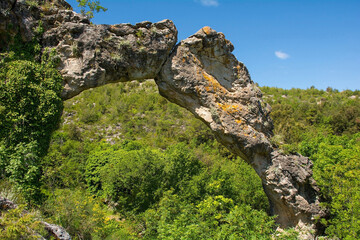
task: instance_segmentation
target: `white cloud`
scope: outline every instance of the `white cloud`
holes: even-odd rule
[[[219,5],[219,4],[218,0],[196,0],[196,2],[200,2],[203,6],[213,6],[215,7]]]
[[[279,59],[283,59],[284,60],[289,58],[290,56],[290,55],[284,52],[280,51],[275,51],[275,56],[279,58]]]

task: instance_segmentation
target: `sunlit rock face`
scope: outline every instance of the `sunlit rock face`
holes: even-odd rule
[[[83,90],[113,82],[120,82],[135,80],[150,79],[155,77],[177,40],[177,31],[173,23],[169,20],[165,20],[157,23],[143,22],[135,25],[127,24],[105,25],[93,25],[88,22],[81,16],[71,11],[62,11],[52,15],[47,16],[53,25],[43,36],[43,47],[55,47],[61,59],[59,69],[64,78],[64,90],[61,96],[65,99],[71,98],[79,93]],[[62,24],[54,24],[57,22]]]
[[[41,20],[44,31],[40,40],[43,51],[56,50],[59,61],[58,69],[64,77],[62,99],[68,99],[87,89],[114,82],[148,79],[155,79],[161,95],[173,102],[187,109],[200,119],[211,129],[218,140],[232,152],[247,161],[256,171],[262,180],[265,191],[269,199],[272,213],[278,215],[277,222],[283,227],[291,227],[306,224],[314,227],[314,217],[322,214],[319,205],[317,188],[312,175],[312,163],[308,158],[298,155],[282,155],[270,142],[273,125],[269,115],[271,108],[263,102],[261,92],[252,81],[245,65],[237,60],[232,53],[234,47],[223,34],[215,31],[208,27],[203,28],[193,35],[177,44],[177,31],[170,19],[156,23],[144,22],[136,24],[94,25],[87,19],[71,10],[69,5],[63,1],[50,1],[50,5],[31,8],[22,0],[14,5],[14,0],[3,0],[0,4],[0,49],[5,51],[12,36],[19,34],[24,41],[30,41],[35,35],[34,30]]]
[[[235,154],[240,156],[254,168],[262,180],[265,191],[270,201],[272,214],[278,215],[277,221],[284,227],[295,226],[300,223],[312,224],[314,216],[320,213],[319,202],[317,198],[318,190],[312,177],[312,164],[309,159],[299,155],[284,156],[277,151],[270,142],[273,125],[269,115],[271,108],[263,102],[261,92],[252,81],[244,64],[238,61],[231,52],[233,51],[233,46],[224,36],[208,27],[204,27],[192,36],[180,42],[171,53],[156,79],[160,94],[171,101],[187,109],[204,122],[213,132],[217,139]]]
[[[215,31],[208,27],[205,27],[192,36],[180,42],[167,60],[156,80],[161,95],[174,102],[186,108],[203,121],[212,129],[219,140],[235,153],[250,161],[256,154],[268,155],[272,146],[268,139],[272,133],[272,122],[268,115],[270,108],[266,103],[262,105],[261,92],[251,80],[248,71],[242,62],[237,61],[231,52],[234,48],[230,41],[226,40],[223,34]]]
[[[9,39],[19,33],[24,41],[29,41],[36,35],[35,30],[41,21],[41,28],[45,29],[40,42],[43,48],[55,49],[60,60],[58,68],[64,78],[62,98],[67,99],[72,97],[87,89],[114,82],[148,79],[154,79],[177,41],[177,31],[172,21],[166,20],[156,23],[142,22],[135,25],[127,24],[105,25],[94,25],[85,17],[72,11],[70,5],[63,1],[54,0],[38,7],[29,7],[24,0],[13,5],[14,0],[3,0],[1,6],[0,18],[1,22],[0,27],[1,36],[0,41],[0,49],[5,49]]]
[[[121,82],[133,80],[151,79],[155,77],[176,42],[177,31],[173,23],[169,20],[165,20],[157,23],[144,22],[134,25],[128,24],[106,25],[92,25],[81,22],[65,22],[57,27],[51,29],[44,34],[44,46],[55,47],[60,54],[61,62],[59,69],[64,78],[64,90],[61,96],[65,99],[70,98],[86,89],[106,84],[112,82]],[[73,12],[65,12],[71,17],[76,16]],[[59,14],[55,17],[62,19],[62,15]]]

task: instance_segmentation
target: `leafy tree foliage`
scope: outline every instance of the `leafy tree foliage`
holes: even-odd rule
[[[137,211],[143,211],[146,209],[159,198],[158,190],[161,189],[163,165],[163,160],[158,152],[145,149],[127,151],[122,149],[117,151],[110,150],[97,152],[90,156],[87,165],[87,180],[89,184],[89,189],[96,193],[97,189],[104,197],[115,203],[119,209],[123,209]]]
[[[48,156],[44,159],[45,173],[44,180],[52,186],[64,188],[82,186],[114,208],[116,213],[126,218],[126,223],[133,226],[129,231],[148,239],[177,238],[184,235],[189,239],[197,237],[228,239],[252,235],[253,239],[270,238],[274,222],[270,218],[261,223],[262,216],[268,208],[268,203],[262,189],[261,182],[251,167],[231,154],[216,142],[208,129],[184,110],[160,97],[152,81],[114,84],[84,92],[70,101],[65,102],[64,125],[54,136]],[[332,123],[336,112],[359,103],[352,96],[358,96],[359,92],[327,92],[314,89],[302,90],[298,89],[288,90],[265,88],[265,97],[273,107],[273,117],[276,124],[274,144],[284,144],[283,151],[299,151],[315,160],[314,176],[321,182],[321,176],[326,176],[325,172],[317,170],[317,162],[318,146],[332,138],[335,129]],[[327,233],[332,236],[342,236],[346,238],[352,231],[356,233],[356,226],[345,222],[348,232],[340,233],[340,226],[337,221],[342,215],[332,210],[332,218],[326,220]],[[276,239],[296,239],[296,232],[288,231],[283,234],[276,233]],[[327,194],[332,196],[335,192],[325,193],[324,183],[323,197],[327,200],[326,207],[332,209],[334,197],[326,198]],[[356,128],[345,126],[344,131],[338,134],[351,136],[356,132]],[[357,180],[349,185],[351,199],[355,199]],[[347,146],[351,138],[344,137],[340,144]],[[354,115],[350,120],[355,127],[358,116]],[[329,157],[325,162],[330,167],[334,162]],[[347,169],[352,172],[357,166],[351,165]],[[354,220],[354,214],[348,213],[349,219]],[[218,209],[217,204],[228,207]],[[356,151],[352,149],[348,151],[356,155]],[[323,182],[335,182],[326,178]],[[339,226],[339,229],[331,230],[333,226]],[[345,202],[341,202],[339,206],[346,206]],[[338,210],[343,211],[346,207]]]
[[[274,121],[275,130],[274,143],[282,146],[283,150],[293,152],[299,151],[298,144],[307,138],[315,137],[321,134],[328,135],[349,135],[354,134],[360,131],[360,95],[359,91],[345,91],[341,92],[329,88],[328,91],[319,90],[312,88],[306,90],[298,89],[293,89],[287,90],[278,88],[262,87],[261,90],[263,91],[265,100],[272,106],[272,111],[271,116]]]
[[[107,11],[107,8],[105,8],[100,5],[100,1],[90,0],[75,0],[78,2],[78,6],[81,8],[81,12],[82,14],[87,16],[90,19],[94,17],[94,12]]]
[[[124,231],[125,226],[114,218],[111,218],[109,212],[100,201],[95,199],[82,190],[81,189],[73,190],[68,189],[60,190],[61,189],[55,191],[53,195],[46,201],[43,207],[44,215],[48,217],[50,221],[54,222],[65,228],[68,233],[75,239],[128,239],[129,235]]]
[[[31,240],[35,240],[39,239],[40,234],[47,235],[43,233],[46,232],[45,231],[41,223],[38,219],[37,213],[31,212],[24,212],[25,208],[25,205],[20,205],[18,208],[9,210],[1,214],[0,221],[0,239],[18,239]]]
[[[329,88],[325,91],[314,89],[303,90],[297,89],[286,90],[275,88],[262,87],[268,102],[272,103],[273,111],[272,116],[275,123],[275,133],[274,142],[283,144],[283,151],[299,151],[304,155],[310,157],[314,163],[314,176],[321,190],[323,205],[330,213],[329,218],[320,220],[327,227],[325,232],[332,237],[338,237],[342,239],[356,239],[360,230],[359,205],[360,181],[358,177],[360,172],[360,154],[359,150],[360,138],[359,134],[360,126],[360,96],[359,91],[345,91],[341,92]]]
[[[336,136],[326,137],[320,136],[316,138],[310,139],[301,143],[301,149],[303,153],[307,154],[315,161],[314,168],[314,176],[318,184],[322,191],[323,203],[330,211],[331,216],[328,220],[323,219],[323,223],[327,226],[326,233],[334,237],[338,237],[342,239],[355,239],[360,233],[360,183],[359,179],[360,169],[360,163],[359,159],[360,153],[360,134],[358,133],[351,137],[345,136],[340,137]]]
[[[25,61],[17,60],[2,64],[0,91],[1,123],[0,136],[6,146],[15,146],[20,143],[28,143],[36,141],[39,146],[39,154],[45,155],[50,139],[50,134],[58,125],[59,119],[62,109],[62,102],[59,95],[62,88],[61,83],[62,78],[57,71],[46,64],[41,65],[30,61]]]
[[[209,196],[195,205],[181,201],[181,197],[169,191],[163,197],[155,209],[149,209],[144,216],[146,227],[144,238],[147,239],[271,239],[272,228],[274,225],[274,220],[262,211],[253,210],[250,206],[244,205],[235,205],[232,199],[226,198],[221,195],[214,196]]]
[[[95,151],[89,155],[86,167],[86,178],[88,185],[88,189],[93,193],[106,199],[114,204],[120,210],[143,212],[154,204],[158,202],[162,196],[166,191],[172,190],[174,194],[179,194],[185,201],[196,202],[201,200],[208,195],[215,196],[221,194],[229,198],[233,201],[247,203],[261,210],[267,209],[268,205],[262,190],[260,181],[254,181],[257,177],[249,166],[245,164],[241,165],[240,169],[236,169],[240,160],[226,163],[222,161],[211,170],[195,157],[194,152],[189,149],[183,144],[179,144],[171,146],[164,152],[141,146],[133,142],[128,142],[122,149],[116,150],[110,149],[103,151]],[[244,172],[248,173],[247,177],[250,184],[245,186],[238,181],[242,178]]]
[[[56,52],[44,50],[44,53],[40,53],[40,47],[36,36],[33,41],[26,43],[21,42],[20,37],[17,36],[7,52],[1,53],[0,64],[0,164],[0,176],[3,178],[7,177],[17,184],[18,188],[24,192],[25,196],[29,202],[40,201],[40,180],[41,173],[40,160],[47,152],[49,145],[51,134],[58,126],[62,110],[62,101],[60,97],[62,77],[55,68],[56,64]],[[35,32],[41,35],[41,22]]]

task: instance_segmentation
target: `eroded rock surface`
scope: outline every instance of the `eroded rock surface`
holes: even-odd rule
[[[156,80],[161,95],[189,110],[198,118],[202,120],[212,129],[219,141],[226,145],[236,154],[241,156],[249,162],[257,154],[265,155],[270,153],[271,145],[268,139],[271,135],[272,122],[268,115],[270,108],[267,104],[262,108],[261,92],[251,80],[248,71],[245,66],[232,55],[233,45],[226,39],[222,33],[218,33],[208,27],[204,27],[194,35],[180,42],[169,57]]]
[[[262,101],[262,95],[260,91],[252,81],[246,67],[232,55],[233,46],[224,36],[208,27],[204,27],[192,36],[180,42],[173,51],[156,79],[161,95],[173,102],[187,109],[211,128],[217,139],[231,151],[246,160],[256,171],[262,180],[265,191],[271,204],[272,213],[278,215],[277,221],[284,227],[295,226],[301,222],[309,224],[313,223],[314,216],[321,213],[318,198],[318,190],[312,177],[312,163],[308,158],[298,155],[285,156],[279,153],[271,144],[269,139],[272,135],[272,121],[269,116],[270,107]]]
[[[6,49],[6,33],[12,35],[21,33],[22,39],[28,41],[34,34],[33,29],[41,19],[45,31],[41,39],[42,48],[54,48],[58,52],[60,60],[59,69],[64,78],[63,99],[71,98],[86,89],[113,82],[147,79],[155,78],[160,94],[171,101],[189,110],[212,130],[219,142],[251,164],[262,180],[265,191],[270,201],[272,213],[278,215],[277,221],[282,227],[297,226],[303,224],[313,225],[315,216],[322,215],[319,205],[318,190],[312,175],[312,163],[308,158],[298,155],[282,155],[270,142],[273,125],[269,115],[271,108],[263,102],[261,92],[252,81],[244,64],[238,61],[232,53],[234,47],[224,36],[208,27],[204,27],[192,36],[182,41],[175,47],[178,32],[170,19],[156,23],[144,22],[134,25],[127,24],[107,25],[93,25],[85,18],[68,9],[68,5],[61,1],[55,1],[57,6],[29,8],[23,2],[11,7],[12,0],[1,1],[0,24],[1,41],[0,49]],[[18,28],[7,29],[17,24]]]
[[[0,14],[0,50],[5,49],[10,39],[19,33],[24,41],[29,41],[36,35],[35,30],[40,25],[44,30],[41,40],[42,48],[56,49],[60,62],[58,68],[64,78],[62,98],[68,99],[87,89],[103,85],[112,82],[151,79],[155,77],[177,41],[177,31],[172,21],[166,20],[156,23],[142,22],[135,25],[127,24],[105,25],[94,25],[85,17],[72,11],[67,3],[61,0],[39,1],[39,7],[32,7],[26,4],[26,1],[19,1],[14,5],[14,0],[2,0],[0,4],[1,9]]]
[[[62,96],[65,99],[71,98],[84,90],[113,82],[136,80],[150,79],[155,77],[176,42],[177,31],[174,25],[170,20],[166,20],[156,23],[144,22],[134,25],[128,24],[106,25],[91,25],[87,23],[80,17],[72,11],[66,11],[47,16],[52,21],[57,21],[62,24],[56,25],[43,34],[43,47],[55,47],[61,58],[61,62],[59,69],[64,78],[64,90]],[[68,20],[64,17],[64,13]]]
[[[58,240],[71,240],[71,237],[69,233],[62,227],[54,224],[50,224],[46,222],[42,222],[44,226],[45,230],[47,230],[51,237],[52,237]],[[49,239],[51,239],[50,237]]]

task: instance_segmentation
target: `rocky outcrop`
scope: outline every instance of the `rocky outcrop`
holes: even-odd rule
[[[170,19],[156,23],[144,22],[133,25],[128,24],[106,25],[93,25],[85,18],[67,9],[66,5],[45,8],[40,6],[33,10],[20,3],[6,13],[1,12],[0,17],[3,22],[0,26],[1,37],[10,24],[20,24],[19,30],[14,30],[11,34],[21,33],[24,40],[33,35],[32,27],[41,19],[44,31],[41,41],[42,48],[55,48],[60,58],[59,70],[64,78],[63,99],[71,98],[86,89],[113,82],[148,79],[155,78],[160,94],[169,100],[187,109],[204,122],[213,132],[217,139],[235,154],[240,156],[254,168],[262,180],[264,188],[270,202],[272,213],[278,215],[277,220],[282,227],[296,226],[304,224],[313,225],[315,216],[322,215],[319,205],[318,190],[312,176],[312,163],[308,158],[298,155],[283,155],[270,142],[273,126],[269,114],[272,108],[263,102],[261,92],[252,81],[244,64],[238,61],[232,53],[234,47],[224,36],[208,27],[204,27],[195,34],[176,45],[177,31]],[[3,40],[0,50],[7,46]],[[9,6],[11,1],[7,0]]]
[[[61,240],[71,240],[71,238],[70,234],[66,232],[66,230],[62,227],[54,224],[50,224],[46,222],[42,222],[45,228],[45,230],[47,230],[50,236],[49,235],[49,239],[56,238],[54,239]]]
[[[254,168],[262,180],[264,189],[270,201],[272,213],[278,216],[277,221],[283,227],[289,227],[304,223],[312,225],[315,216],[321,214],[318,197],[318,190],[312,175],[312,163],[308,158],[298,155],[285,156],[275,149],[270,142],[273,125],[269,115],[271,108],[262,101],[262,95],[260,91],[252,81],[246,67],[232,55],[233,45],[224,36],[208,27],[204,27],[195,34],[179,43],[168,58],[156,79],[160,94],[171,101],[187,109],[204,122],[214,133],[218,141],[225,145],[233,153],[240,156]]]
[[[14,209],[18,207],[17,204],[16,204],[8,199],[1,196],[0,197],[0,211],[6,211],[12,209]]]
[[[105,25],[94,25],[85,17],[69,10],[70,5],[63,1],[57,0],[39,1],[39,7],[30,6],[24,1],[19,2],[13,6],[14,0],[3,0],[0,4],[1,9],[0,14],[0,50],[4,50],[9,42],[16,34],[20,34],[24,41],[30,41],[36,35],[35,30],[40,25],[44,32],[40,41],[43,49],[56,49],[60,62],[58,68],[64,79],[64,90],[62,94],[62,99],[68,99],[87,89],[113,82],[121,82],[135,80],[154,79],[177,41],[177,31],[172,21],[166,20],[156,23],[142,22],[135,25],[127,24]]]
[[[43,228],[48,232],[49,236],[46,237],[48,238],[45,238],[34,231],[34,238],[39,239],[48,239],[67,240],[71,240],[71,238],[70,234],[66,232],[66,231],[63,227],[53,224],[48,223],[41,220],[41,224],[45,227]],[[7,211],[13,209],[15,209],[19,206],[10,200],[1,196],[0,197],[0,219],[1,217],[1,212],[3,211]],[[22,214],[27,214],[28,212],[23,210]]]
[[[177,31],[174,25],[170,20],[166,20],[156,23],[144,22],[133,25],[129,24],[105,25],[91,25],[82,17],[69,10],[65,10],[46,16],[46,22],[49,26],[49,30],[44,33],[42,43],[44,47],[55,48],[59,54],[60,60],[60,64],[59,69],[64,79],[64,90],[61,96],[65,99],[71,98],[84,90],[113,82],[121,82],[135,80],[151,79],[155,77],[164,62],[177,41]]]

